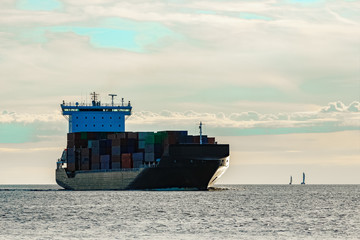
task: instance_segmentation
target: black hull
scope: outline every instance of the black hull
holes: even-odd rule
[[[198,166],[170,167],[166,167],[148,168],[144,169],[134,181],[129,185],[128,189],[159,189],[184,188],[204,190],[208,188],[210,181],[218,169],[220,168],[223,161],[221,160],[207,160],[206,163],[196,164]]]

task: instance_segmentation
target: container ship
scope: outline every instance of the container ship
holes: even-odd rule
[[[128,132],[125,131],[125,121],[132,113],[131,102],[125,103],[123,97],[120,104],[114,104],[115,94],[111,94],[111,104],[102,104],[98,99],[98,94],[93,92],[90,104],[80,103],[64,103],[60,104],[63,116],[68,120],[69,131],[67,135],[67,146],[57,163],[56,174],[56,181],[59,186],[69,190],[100,190],[175,189],[206,190],[216,182],[229,166],[229,144],[217,144],[214,138],[202,134],[202,123],[199,127],[199,135],[189,135],[187,131]]]

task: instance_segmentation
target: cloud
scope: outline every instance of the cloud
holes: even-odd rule
[[[143,111],[134,112],[132,116],[127,120],[127,131],[148,131],[171,130],[188,130],[195,134],[197,133],[197,126],[200,121],[204,123],[206,131],[210,135],[230,135],[235,136],[240,135],[279,134],[296,133],[319,132],[332,132],[348,130],[360,130],[360,114],[359,109],[360,103],[355,101],[348,105],[348,106],[339,101],[337,102],[332,102],[316,111],[306,112],[296,112],[263,114],[253,111],[226,114],[222,112],[211,113],[190,111],[181,112],[177,112],[165,110],[159,112]],[[63,136],[66,132],[67,121],[57,112],[42,114],[36,114],[18,113],[6,111],[0,112],[0,143],[12,142],[13,143],[35,141],[39,141],[44,139],[50,139],[54,136]]]
[[[294,131],[293,129],[300,129],[297,131],[304,132],[309,131],[311,132],[316,131],[317,126],[321,131],[338,131],[348,129],[360,129],[360,115],[358,112],[359,102],[354,102],[347,106],[339,101],[330,103],[317,111],[307,112],[297,112],[270,114],[263,114],[253,111],[237,113],[225,114],[221,112],[217,113],[201,113],[192,111],[178,112],[163,111],[159,113],[145,112],[136,112],[129,120],[129,124],[134,125],[148,125],[155,124],[158,126],[190,126],[202,121],[210,128],[232,129],[287,129],[289,133]],[[282,131],[286,134],[286,130]]]
[[[347,108],[348,111],[351,112],[360,112],[360,103],[356,101],[355,101],[351,103]]]
[[[39,122],[43,123],[52,122],[59,122],[64,120],[64,118],[58,113],[60,112],[54,111],[53,113],[39,114],[19,113],[14,112],[10,112],[6,110],[3,110],[0,114],[0,123],[23,123],[25,124]]]
[[[344,105],[342,102],[338,101],[336,102],[332,102],[328,104],[328,106],[323,107],[321,110],[321,112],[329,113],[330,112],[359,112],[360,108],[360,106],[359,102],[355,101],[353,102],[348,106]]]

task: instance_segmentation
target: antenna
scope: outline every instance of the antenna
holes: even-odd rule
[[[200,134],[200,144],[202,144],[202,123],[201,121],[199,126]]]
[[[112,106],[114,106],[114,101],[113,101],[115,96],[118,96],[115,94],[109,94],[107,95],[111,96],[112,100]]]
[[[122,106],[124,106],[124,98],[122,98]]]
[[[99,94],[97,94],[94,92],[89,94],[92,96],[92,102],[93,106],[96,106],[97,100],[97,98]]]

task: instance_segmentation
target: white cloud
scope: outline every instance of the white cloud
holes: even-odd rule
[[[215,114],[213,113],[200,113],[192,111],[182,112],[176,112],[164,111],[159,113],[145,112],[136,112],[129,120],[129,124],[141,125],[152,124],[156,123],[161,125],[176,124],[182,125],[185,124],[191,125],[197,122],[203,121],[209,126],[213,127],[228,128],[238,128],[242,129],[249,128],[291,128],[325,126],[329,126],[334,131],[338,130],[337,126],[348,127],[352,127],[356,128],[360,127],[360,114],[352,109],[359,106],[359,102],[354,102],[347,106],[339,101],[333,103],[329,103],[328,106],[322,108],[318,111],[308,112],[276,113],[278,114],[263,114],[253,111],[237,113],[232,113],[228,115],[220,112]]]
[[[148,126],[156,124],[158,126],[174,126],[178,125],[182,127],[187,126],[187,127],[202,121],[209,127],[249,129],[264,128],[292,128],[318,126],[326,126],[329,124],[336,132],[336,126],[349,127],[360,127],[360,116],[359,109],[360,103],[355,101],[347,106],[339,101],[337,102],[332,102],[318,111],[263,114],[253,111],[225,114],[222,112],[212,113],[189,111],[181,112],[177,112],[165,110],[158,112],[144,111],[134,112],[128,121],[129,124],[134,125]],[[17,113],[13,112],[3,111],[0,115],[0,123],[40,123],[63,124],[66,120],[57,112],[42,114]]]
[[[352,102],[348,107],[347,110],[350,112],[360,112],[360,103],[356,101]]]
[[[63,117],[57,112],[42,114],[35,114],[23,113],[9,112],[5,110],[0,113],[0,124],[3,123],[26,123],[24,124],[31,123],[40,122],[44,123],[55,122],[65,121]]]
[[[321,111],[324,112],[340,112],[349,111],[349,108],[353,110],[354,109],[356,109],[356,105],[353,105],[357,103],[358,105],[358,102],[354,102],[350,105],[347,108],[342,102],[338,101],[336,102],[332,102],[328,104],[328,106],[323,107]]]

